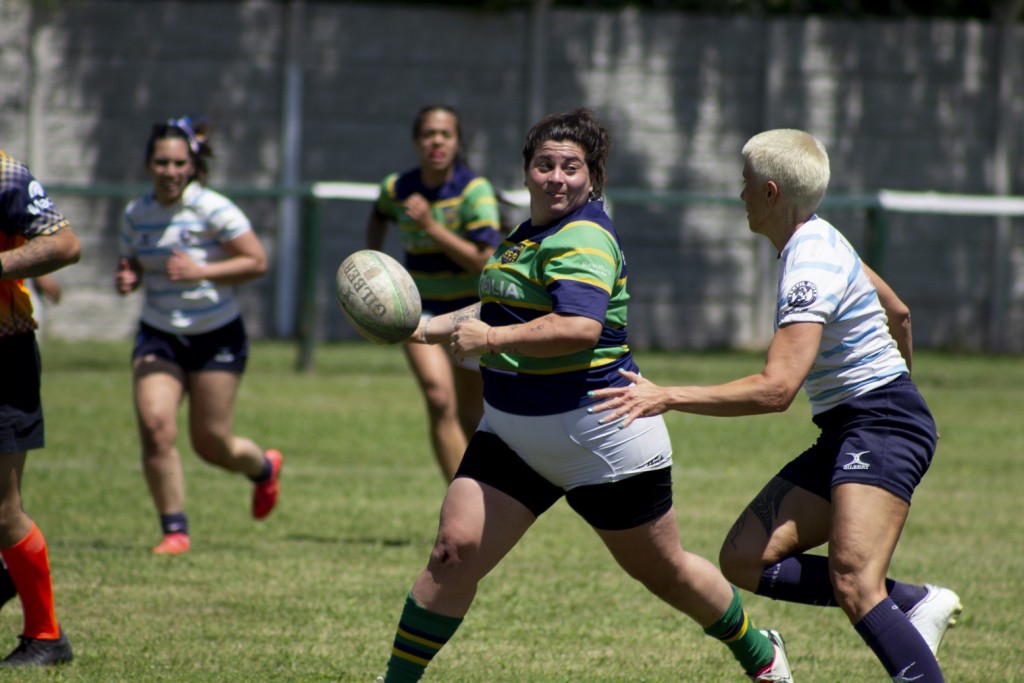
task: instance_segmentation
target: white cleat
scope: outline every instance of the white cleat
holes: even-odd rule
[[[776,655],[770,666],[750,678],[755,683],[793,683],[793,679],[789,664],[784,642],[780,634],[776,630],[759,629],[771,642]]]
[[[927,592],[925,597],[907,613],[908,619],[922,636],[933,654],[936,654],[946,631],[956,625],[963,608],[960,598],[953,590],[929,584],[924,584]]]

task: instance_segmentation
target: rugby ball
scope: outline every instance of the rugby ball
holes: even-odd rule
[[[393,344],[407,340],[418,326],[422,310],[421,298],[412,277],[399,262],[387,254],[379,251],[367,249],[352,253],[343,260],[336,272],[336,292],[338,301],[345,317],[361,336],[377,344]]]

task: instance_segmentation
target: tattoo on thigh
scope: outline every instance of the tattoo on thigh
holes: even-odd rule
[[[758,494],[750,504],[748,508],[761,523],[765,531],[766,535],[770,536],[775,522],[778,516],[783,499],[794,486],[791,482],[775,477],[771,480]]]
[[[746,515],[744,510],[734,524],[727,535],[726,540],[732,547],[737,547],[737,540],[742,533],[745,523]]]

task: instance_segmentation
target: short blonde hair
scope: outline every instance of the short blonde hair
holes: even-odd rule
[[[793,205],[809,214],[816,211],[828,186],[830,175],[829,159],[823,143],[805,131],[793,129],[773,129],[755,135],[742,147],[742,154],[755,177],[763,181],[772,180],[778,185],[782,193]]]

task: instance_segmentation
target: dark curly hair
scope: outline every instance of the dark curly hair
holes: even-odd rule
[[[607,129],[595,119],[592,111],[583,107],[569,111],[546,116],[534,125],[527,134],[522,153],[524,165],[524,170],[528,169],[538,147],[548,141],[576,143],[584,152],[585,161],[590,174],[592,186],[591,200],[602,196],[606,180],[605,164],[611,147],[611,140]]]

